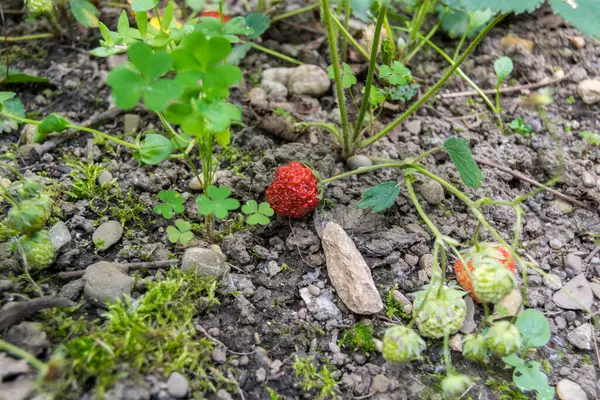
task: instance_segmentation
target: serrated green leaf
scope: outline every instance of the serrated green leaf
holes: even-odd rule
[[[508,13],[512,12],[517,13],[532,12],[542,4],[543,0],[500,0],[502,1],[494,0],[460,0],[461,9],[462,8],[468,11],[483,10],[489,9],[495,12],[500,11],[504,13]]]
[[[69,4],[73,15],[79,23],[86,27],[98,27],[99,23],[98,16],[99,12],[93,4],[87,0],[70,0]]]
[[[548,0],[554,12],[560,15],[582,32],[588,35],[600,38],[600,25],[598,22],[600,19],[600,3],[596,0]]]
[[[468,142],[464,139],[461,138],[451,137],[444,142],[444,148],[449,155],[452,161],[459,172],[461,178],[466,185],[475,189],[479,188],[480,184],[483,179],[483,175],[477,164],[476,164],[470,151]]]
[[[550,327],[546,317],[539,311],[532,309],[526,309],[516,320],[515,325],[521,334],[524,348],[535,347],[541,347],[547,344],[551,337]]]
[[[499,58],[495,61],[494,66],[495,74],[496,72],[498,82],[504,81],[509,74],[513,72],[513,64],[512,60],[508,57],[504,56],[504,57]]]
[[[61,132],[66,129],[69,124],[67,120],[56,114],[52,113],[42,120],[40,124],[37,127],[34,137],[34,143],[40,143],[51,133],[57,132]]]
[[[270,24],[270,19],[268,16],[257,13],[251,13],[246,16],[245,20],[246,26],[252,29],[253,33],[248,36],[249,39],[254,39],[260,36],[269,28]]]
[[[394,204],[400,193],[400,186],[398,182],[386,182],[367,189],[363,193],[362,199],[357,203],[356,207],[357,209],[372,208],[374,212],[380,212],[386,210]]]
[[[138,12],[142,11],[140,12],[148,11],[152,9],[157,6],[159,0],[132,0],[131,5],[133,11]]]
[[[138,153],[140,161],[149,165],[157,165],[171,155],[173,149],[171,141],[162,135],[154,134],[149,134],[145,136]]]

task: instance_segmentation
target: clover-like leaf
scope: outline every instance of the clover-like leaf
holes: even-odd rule
[[[494,69],[497,76],[498,84],[504,81],[509,74],[513,71],[513,64],[512,60],[508,57],[504,56],[497,59],[494,63]]]
[[[394,61],[391,67],[387,65],[381,66],[379,73],[379,77],[383,79],[392,85],[404,85],[408,83],[412,80],[412,75],[411,71],[398,61]]]
[[[356,207],[357,209],[372,208],[374,212],[380,212],[386,210],[394,204],[400,193],[400,186],[398,182],[392,182],[383,183],[365,190],[363,193],[362,199],[357,203]]]
[[[198,206],[200,214],[207,216],[209,215],[213,215],[218,219],[223,219],[228,215],[230,211],[238,209],[240,205],[239,201],[228,197],[231,195],[231,190],[225,186],[217,187],[211,184],[206,190],[205,194],[197,197],[196,202]]]
[[[168,240],[172,243],[179,243],[183,245],[187,244],[191,240],[193,239],[194,235],[191,231],[191,227],[190,223],[181,219],[177,219],[174,226],[170,226],[166,228],[167,236]]]
[[[349,65],[343,62],[342,77],[342,84],[345,89],[351,88],[355,84],[357,83],[357,79],[354,73]],[[331,80],[335,78],[334,72],[333,65],[328,65],[328,75]]]
[[[268,225],[270,221],[270,217],[274,216],[274,211],[267,202],[263,202],[259,204],[254,200],[248,200],[242,208],[242,212],[248,216],[246,222],[250,225]]]
[[[386,92],[382,89],[373,86],[369,94],[369,102],[371,106],[375,106],[380,104],[384,102],[386,98]],[[362,91],[364,94],[364,87]]]
[[[466,140],[461,138],[451,137],[444,142],[444,148],[459,172],[461,178],[466,185],[475,189],[479,187],[483,178],[483,174],[474,160],[469,148],[469,144]]]
[[[524,348],[535,347],[541,347],[547,344],[551,337],[551,333],[549,323],[543,313],[534,309],[527,309],[517,318],[515,325],[521,334],[523,344]]]
[[[170,219],[176,214],[181,214],[184,210],[184,204],[185,200],[183,196],[177,192],[173,190],[163,190],[159,192],[158,197],[163,203],[159,204],[154,207],[153,211],[157,214],[162,215],[165,219]]]

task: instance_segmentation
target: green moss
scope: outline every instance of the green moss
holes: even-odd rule
[[[197,335],[193,325],[194,318],[200,313],[219,303],[216,295],[217,283],[216,279],[199,276],[194,270],[185,273],[178,269],[171,269],[165,280],[150,283],[146,294],[136,300],[129,299],[111,304],[103,319],[89,322],[62,315],[49,316],[48,332],[53,341],[63,343],[55,353],[54,358],[62,358],[62,367],[59,378],[53,383],[45,383],[41,389],[62,399],[79,398],[81,392],[92,389],[98,399],[104,398],[107,391],[122,378],[133,379],[141,378],[141,374],[152,372],[162,372],[166,376],[174,371],[192,374],[195,378],[189,380],[194,391],[203,392],[233,385],[209,361],[215,343]]]
[[[404,311],[404,304],[394,299],[393,292],[397,289],[398,285],[396,284],[389,290],[386,296],[386,313],[387,317],[392,319],[396,318],[404,320],[410,320],[411,316]]]
[[[365,325],[363,322],[359,322],[349,329],[345,330],[341,338],[338,342],[338,345],[348,348],[354,351],[359,351],[363,353],[368,353],[376,350],[376,346],[373,339],[374,333],[372,326]]]
[[[530,398],[524,394],[512,384],[504,380],[496,378],[489,378],[484,384],[489,387],[495,391],[499,395],[498,400],[527,400]]]
[[[322,399],[329,398],[335,395],[338,383],[333,376],[333,373],[328,365],[323,365],[317,370],[316,364],[314,356],[303,356],[305,357],[296,356],[293,366],[298,385],[303,391],[308,392],[313,391],[317,393],[317,398]]]
[[[104,166],[94,163],[84,163],[80,161],[73,162],[71,161],[66,161],[67,166],[73,168],[67,176],[72,178],[73,182],[71,190],[66,192],[71,200],[75,201],[80,200],[91,200],[103,194],[108,189],[106,184],[101,186],[97,183],[98,177],[107,170]]]

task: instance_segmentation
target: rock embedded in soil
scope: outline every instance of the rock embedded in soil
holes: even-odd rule
[[[592,188],[596,187],[596,178],[592,173],[585,171],[582,175],[582,181],[583,185],[587,188]]]
[[[519,314],[523,311],[523,303],[522,299],[521,288],[515,287],[512,291],[496,304],[494,311],[493,319],[497,319],[502,318],[508,316],[515,316]],[[503,313],[499,313],[500,307],[503,307]]]
[[[125,114],[124,117],[124,133],[128,134],[130,133],[134,133],[138,132],[140,124],[140,120],[141,120],[140,116],[136,114]]]
[[[110,183],[113,179],[113,178],[112,174],[108,171],[104,171],[97,177],[98,185],[102,186],[102,185]]]
[[[589,322],[580,326],[567,334],[567,339],[569,343],[578,348],[584,350],[592,350],[593,346],[594,338],[594,328]]]
[[[275,81],[268,80],[264,78],[261,82],[261,85],[265,92],[269,101],[277,102],[280,101],[285,101],[288,95],[288,89],[285,84]]]
[[[392,293],[392,294],[394,301],[398,302],[403,305],[402,306],[402,311],[408,315],[412,315],[411,314],[413,310],[413,306],[410,300],[403,294],[399,291],[395,289]]]
[[[404,126],[408,132],[409,132],[413,135],[419,135],[421,132],[421,120],[415,120],[409,121],[405,123],[404,122]]]
[[[290,75],[287,84],[288,89],[290,93],[298,95],[306,95],[314,97],[321,97],[329,91],[331,83],[328,76],[327,72],[318,66],[305,64],[294,69]]]
[[[42,324],[34,322],[21,322],[20,324],[12,326],[5,335],[5,340],[10,343],[27,351],[35,356],[39,356],[48,348],[50,344],[44,331]]]
[[[291,75],[295,68],[287,68],[281,67],[283,68],[269,68],[264,70],[261,75],[262,80],[268,80],[278,82],[282,84],[287,86],[289,79]]]
[[[79,297],[85,285],[85,281],[82,279],[78,279],[71,281],[62,286],[59,292],[59,296],[74,301]]]
[[[322,246],[325,254],[328,276],[336,290],[338,295],[345,305],[354,313],[366,315],[378,313],[383,309],[383,303],[372,278],[371,271],[354,243],[341,226],[334,222],[328,222],[322,232]]]
[[[182,258],[182,263],[181,268],[184,272],[188,272],[193,267],[197,268],[197,274],[204,276],[214,276],[218,279],[221,279],[229,273],[230,267],[226,260],[226,258],[218,245],[212,245],[208,248],[204,248],[198,247],[186,249]]]
[[[543,277],[543,282],[546,286],[547,287],[553,290],[559,290],[562,286],[562,282],[559,276],[558,276],[554,274],[548,274]]]
[[[346,160],[346,162],[348,166],[351,170],[355,170],[364,167],[368,167],[373,165],[372,161],[367,157],[363,155],[354,155]]]
[[[587,400],[588,396],[579,384],[567,379],[562,379],[557,383],[556,388],[556,392],[559,399],[564,400]]]
[[[167,381],[167,390],[169,395],[177,399],[185,398],[190,390],[190,386],[188,381],[185,376],[178,372],[172,372],[169,377]]]
[[[93,243],[96,244],[98,251],[104,251],[108,249],[114,245],[122,238],[123,234],[123,227],[121,223],[117,221],[112,220],[105,223],[99,226],[94,232],[92,236]]]
[[[580,274],[567,283],[562,289],[555,293],[552,299],[555,304],[561,308],[572,310],[588,310],[591,308],[593,301],[593,294],[588,282],[584,274]]]
[[[574,254],[567,254],[564,259],[563,262],[564,267],[567,268],[571,269],[575,274],[580,274],[582,271],[582,259],[581,257]]]
[[[299,291],[302,299],[305,303],[309,311],[317,321],[338,320],[342,320],[342,313],[333,301],[333,293],[329,290],[322,291],[318,297],[314,297],[310,292],[308,288],[301,288]]]
[[[107,299],[111,302],[121,299],[130,294],[134,283],[134,279],[123,272],[119,264],[104,261],[100,261],[87,267],[83,278],[85,281],[84,290],[84,294],[89,301],[98,306],[105,308],[107,307]]]
[[[600,80],[594,79],[585,79],[578,84],[577,90],[584,103],[592,105],[600,102]]]
[[[440,203],[445,199],[444,191],[443,187],[437,181],[429,180],[419,186],[420,193],[426,201],[430,204],[435,205]]]
[[[371,385],[371,392],[380,393],[384,393],[388,391],[393,385],[393,381],[386,377],[386,376],[382,374],[378,374],[373,377]]]
[[[464,334],[469,334],[473,332],[477,328],[477,324],[475,323],[474,318],[475,307],[473,299],[469,296],[465,296],[464,299],[466,306],[466,312],[465,319],[461,328],[460,327],[460,332]]]
[[[66,246],[72,241],[72,237],[68,228],[64,222],[59,221],[50,229],[49,233],[51,242],[52,242],[55,256]]]
[[[592,282],[591,284],[590,282],[590,287],[594,295],[597,299],[600,299],[600,283]],[[0,287],[0,292],[2,291]]]

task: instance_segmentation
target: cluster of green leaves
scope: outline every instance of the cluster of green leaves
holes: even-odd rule
[[[594,132],[588,130],[584,130],[579,132],[580,136],[585,140],[591,144],[596,146],[600,146],[600,135]]]
[[[407,320],[411,320],[411,315],[405,312],[405,306],[394,298],[394,292],[398,286],[396,283],[388,292],[386,296],[386,316],[389,318],[399,318]]]
[[[375,333],[373,327],[360,322],[355,324],[350,328],[345,330],[342,336],[338,342],[338,345],[345,347],[353,351],[358,351],[367,354],[376,350],[377,348],[373,339]]]
[[[301,389],[306,392],[317,391],[317,399],[323,399],[328,398],[334,395],[336,391],[338,383],[333,376],[333,373],[327,365],[321,365],[317,371],[316,362],[314,356],[296,356],[293,365],[294,372],[298,380],[298,384]]]
[[[98,184],[98,177],[107,170],[103,165],[92,162],[90,163],[86,163],[79,161],[65,163],[72,169],[67,175],[72,181],[71,189],[66,191],[71,201],[84,200],[91,200],[99,196],[104,193],[105,189]]]
[[[508,125],[508,127],[514,132],[520,135],[525,138],[532,136],[531,129],[532,131],[532,127],[531,125],[524,122],[523,118],[519,117],[513,119]]]
[[[212,376],[212,380],[198,379],[190,380],[196,391],[214,390],[227,381],[211,366],[210,358],[214,343],[207,339],[197,337],[192,321],[198,314],[219,303],[216,295],[217,283],[215,279],[201,276],[193,269],[186,273],[178,269],[170,269],[165,280],[150,283],[146,294],[136,300],[128,299],[111,304],[102,321],[97,320],[89,324],[75,324],[78,328],[76,332],[70,329],[54,329],[53,332],[63,333],[65,337],[52,338],[63,343],[56,352],[63,358],[59,379],[43,389],[62,398],[71,398],[68,394],[75,388],[82,390],[93,388],[97,398],[104,398],[106,390],[112,386],[125,374],[132,378],[148,372],[161,372],[167,375],[174,371],[184,373],[189,370],[198,376]]]
[[[556,390],[548,385],[548,378],[544,372],[541,364],[537,361],[523,359],[518,354],[512,354],[502,359],[506,364],[514,367],[513,376],[513,381],[518,388],[524,391],[533,391],[537,392],[537,399],[542,400],[550,400],[554,398]],[[523,346],[521,354],[526,355],[530,349],[542,347],[548,343],[551,337],[550,327],[546,318],[543,313],[533,309],[526,309],[517,319],[515,324],[521,335]]]
[[[443,148],[448,154],[451,160],[457,169],[463,182],[468,186],[475,189],[479,188],[483,179],[483,175],[474,159],[470,150],[468,142],[464,139],[455,137],[451,137],[444,142]],[[369,208],[376,212],[381,212],[386,210],[393,205],[400,194],[400,183],[393,181],[380,184],[365,190],[361,199],[357,204],[357,209],[364,209]],[[411,170],[404,171],[410,174]]]

